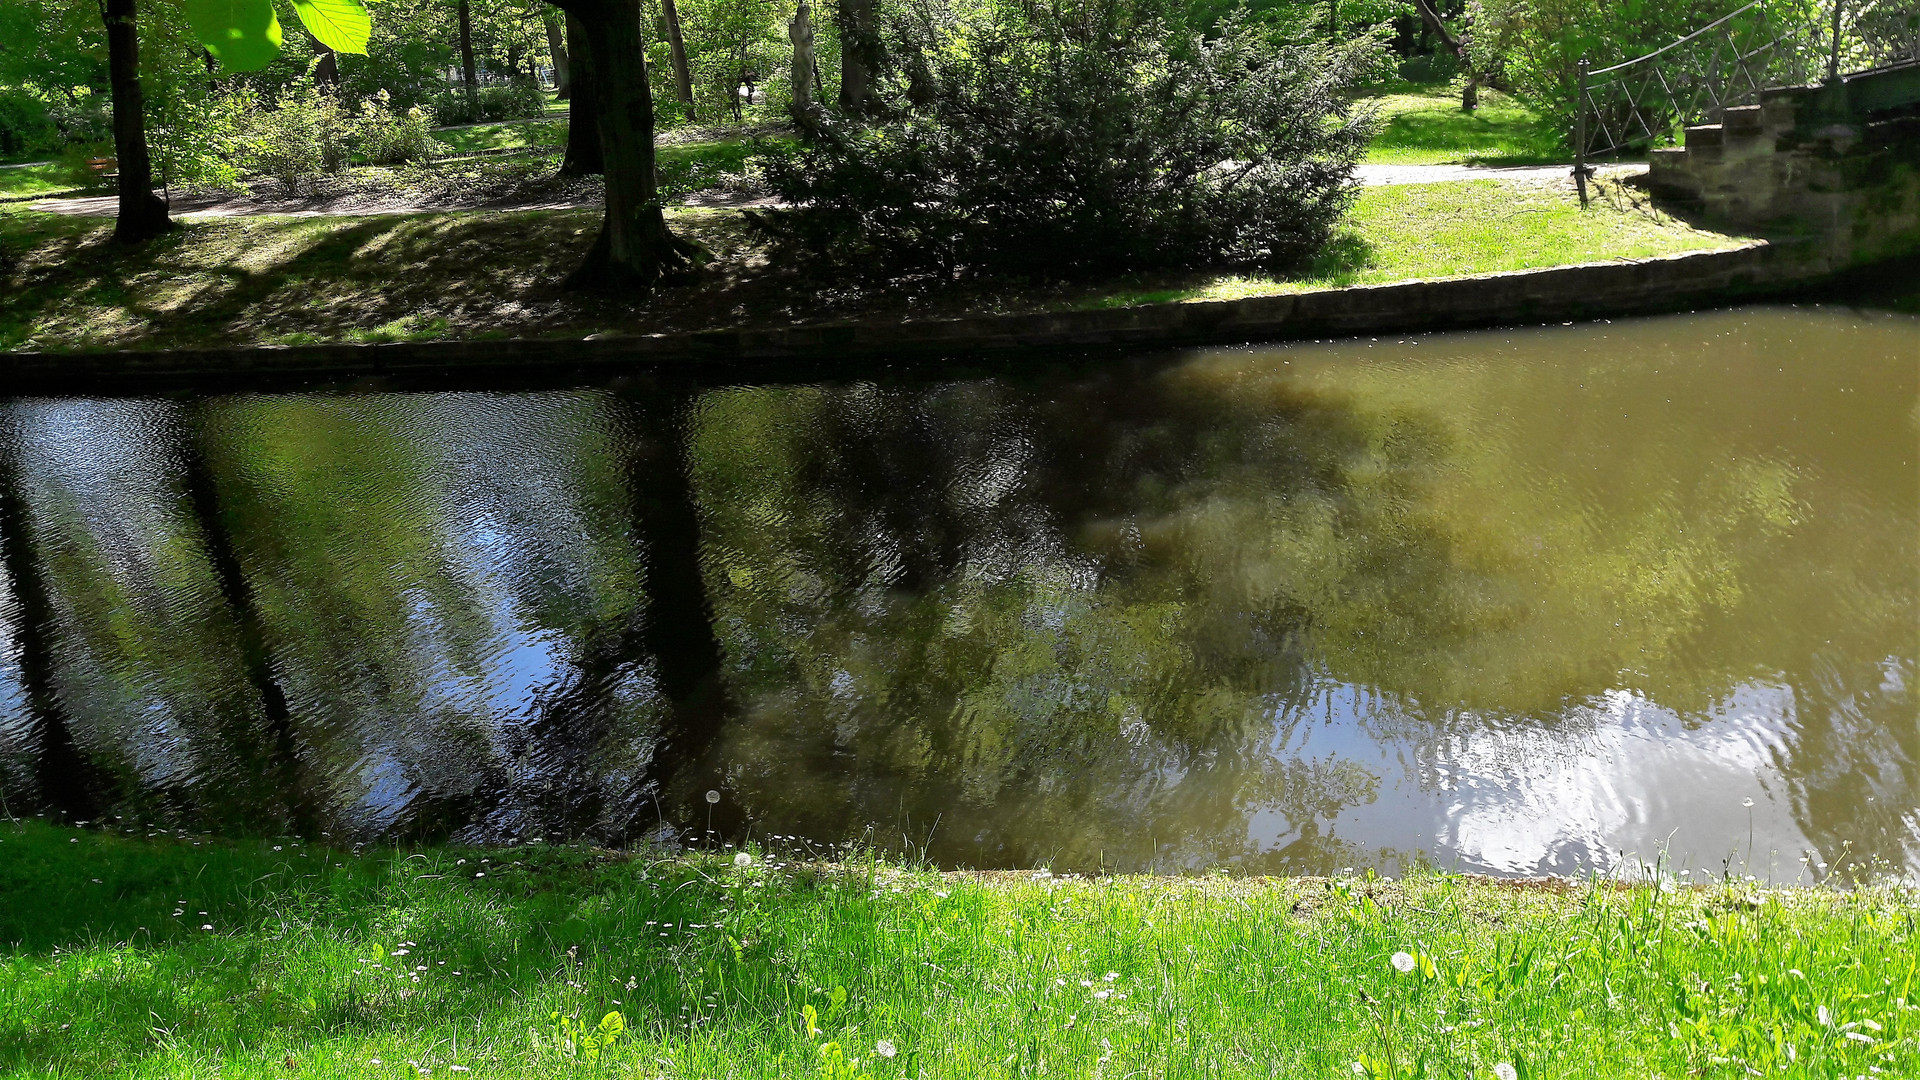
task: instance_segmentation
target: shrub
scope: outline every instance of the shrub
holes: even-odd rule
[[[1121,271],[1155,266],[1236,263],[1276,268],[1298,263],[1322,247],[1353,196],[1352,174],[1376,125],[1372,111],[1348,105],[1349,88],[1374,72],[1384,53],[1372,36],[1339,46],[1274,39],[1233,16],[1208,40],[1178,38],[1159,23],[1124,24],[1121,0],[1043,0],[1024,10],[1007,7],[962,16],[952,9],[921,13],[905,86],[892,87],[891,118],[863,131],[822,117],[817,139],[770,159],[767,179],[777,193],[802,208],[771,225],[805,250],[825,251],[890,271],[908,266],[1028,272]]]
[[[349,117],[337,98],[309,86],[280,100],[276,108],[260,108],[250,94],[237,150],[242,165],[247,171],[272,177],[290,189],[302,187],[323,174],[341,171],[348,162]]]
[[[352,137],[357,151],[372,165],[390,165],[429,160],[435,156],[439,144],[429,133],[430,123],[426,112],[417,106],[397,114],[390,108],[388,95],[381,91],[362,103],[359,115],[354,119]]]
[[[430,108],[435,122],[440,125],[492,122],[539,117],[546,113],[546,98],[543,89],[532,80],[520,79],[504,85],[481,86],[471,100],[462,87],[448,87],[435,97]]]

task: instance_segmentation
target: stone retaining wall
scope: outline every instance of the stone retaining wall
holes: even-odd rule
[[[1172,347],[1539,323],[1682,310],[1801,286],[1821,275],[1825,264],[1792,246],[1758,242],[1728,250],[1242,299],[1021,315],[986,315],[943,320],[885,321],[570,340],[536,339],[73,353],[0,353],[0,390],[127,393],[218,378],[223,387],[294,384],[372,376],[424,381],[483,378],[602,379],[626,369],[680,365],[719,366],[738,373],[743,366],[811,362],[927,360],[991,352]]]

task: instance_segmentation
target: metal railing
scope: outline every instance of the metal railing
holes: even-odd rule
[[[1771,0],[1756,0],[1665,46],[1629,61],[1598,69],[1580,62],[1574,138],[1576,180],[1585,206],[1590,159],[1674,142],[1687,126],[1718,122],[1727,109],[1757,103],[1765,89],[1836,78],[1841,72],[1920,63],[1920,4],[1913,0],[1833,0],[1829,17],[1809,22],[1780,18]]]

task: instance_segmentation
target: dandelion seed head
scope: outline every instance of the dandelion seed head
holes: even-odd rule
[[[1518,1074],[1516,1069],[1511,1063],[1501,1062],[1494,1066],[1493,1072],[1497,1080],[1517,1080]]]
[[[735,854],[733,858],[733,864],[737,867],[748,867],[752,865],[753,859],[749,853],[743,851]]]
[[[875,1052],[882,1058],[891,1059],[896,1056],[897,1050],[894,1044],[889,1040],[883,1038],[876,1041]]]
[[[1394,969],[1402,974],[1411,973],[1416,965],[1416,960],[1412,955],[1404,951],[1398,951],[1393,954],[1390,962]]]

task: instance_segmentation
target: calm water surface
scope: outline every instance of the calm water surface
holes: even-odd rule
[[[958,865],[1310,871],[1419,861],[1504,874],[1568,871],[1669,851],[1676,864],[1811,877],[1803,863],[1920,862],[1920,317],[1761,308],[1611,325],[1211,351],[1141,361],[948,379],[526,392],[248,395],[193,399],[22,399],[0,404],[0,786],[10,806],[222,830],[480,840],[772,834],[909,846]]]

